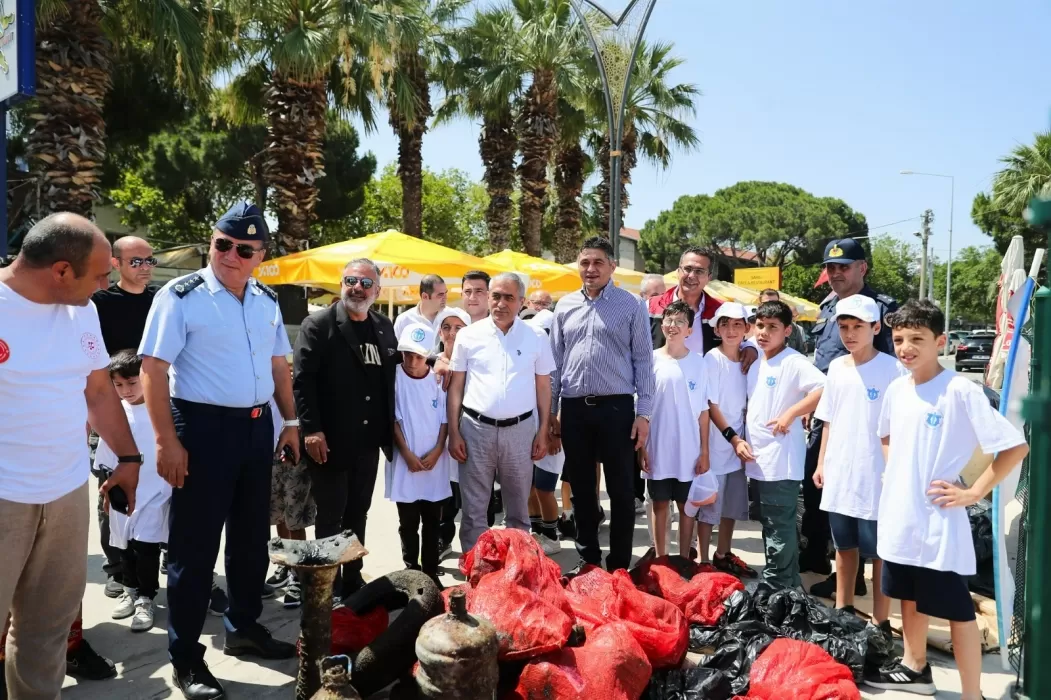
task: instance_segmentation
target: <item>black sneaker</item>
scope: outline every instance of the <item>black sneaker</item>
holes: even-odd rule
[[[603,507],[599,506],[599,515],[598,524],[601,525],[606,522],[607,518],[606,512]]]
[[[226,696],[222,686],[210,671],[203,660],[199,660],[190,666],[181,668],[173,664],[172,682],[183,694],[187,700],[217,700]]]
[[[229,606],[229,600],[226,593],[216,582],[213,574],[213,579],[208,610],[209,613],[216,616],[224,616]]]
[[[835,600],[836,596],[837,576],[834,571],[827,579],[818,582],[812,585],[809,590],[812,596]],[[855,582],[855,596],[866,596],[868,591],[866,582],[863,576],[859,576]]]
[[[272,598],[276,595],[276,591],[275,587],[269,584],[264,582],[262,587],[261,598],[264,599],[268,599]]]
[[[296,653],[296,648],[294,644],[274,639],[268,629],[260,624],[256,623],[243,629],[234,631],[227,631],[224,644],[223,653],[229,656],[254,656],[264,659],[286,659],[294,657]]]
[[[712,563],[717,570],[730,574],[739,578],[756,578],[759,574],[740,558],[731,551],[724,555],[715,554],[712,559]]]
[[[300,585],[297,579],[293,575],[290,579],[285,589],[285,593],[282,600],[282,604],[285,609],[294,609],[300,607],[302,600]]]
[[[575,539],[576,535],[576,528],[575,515],[571,512],[563,512],[560,516],[558,520],[557,528],[561,536],[566,539]]]
[[[808,549],[801,552],[799,559],[799,568],[800,572],[811,572],[822,575],[828,575],[832,573],[832,567],[828,557],[823,554],[815,554]]]
[[[73,652],[67,652],[67,662],[66,675],[86,680],[101,680],[113,677],[117,675],[114,663],[97,653],[90,645],[86,639],[82,639],[78,647]]]
[[[932,696],[937,692],[933,679],[930,665],[926,664],[922,671],[918,672],[911,670],[903,664],[901,659],[896,659],[895,661],[881,668],[878,673],[863,680],[867,686],[879,689],[897,690],[914,694]]]
[[[567,582],[572,579],[581,574],[581,573],[585,567],[590,565],[582,559],[580,559],[575,567],[562,575],[562,580]],[[594,565],[597,566],[601,569],[601,565]]]
[[[168,552],[166,548],[161,551],[160,564],[160,571],[161,575],[168,575]]]
[[[282,588],[289,584],[292,573],[290,568],[286,566],[280,565],[275,568],[274,572],[265,582],[266,584],[275,588]]]
[[[452,555],[452,546],[451,542],[440,538],[438,547],[439,553],[438,558],[439,562]]]

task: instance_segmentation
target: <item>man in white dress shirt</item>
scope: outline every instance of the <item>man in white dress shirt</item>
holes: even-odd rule
[[[418,305],[398,315],[394,322],[395,337],[400,337],[401,332],[409,325],[415,323],[422,323],[429,326],[437,333],[434,322],[439,312],[446,306],[447,296],[447,287],[443,279],[439,275],[429,274],[421,278],[419,286],[420,301]]]
[[[490,317],[471,324],[458,333],[451,360],[452,378],[448,392],[449,453],[462,465],[459,472],[463,512],[460,531],[462,552],[468,552],[487,528],[487,508],[495,477],[499,473],[507,526],[530,532],[528,500],[532,483],[533,464],[547,453],[551,395],[550,374],[555,367],[549,343],[518,317],[525,294],[524,282],[515,273],[503,273],[493,278],[489,287]],[[538,412],[539,426],[532,415]]]

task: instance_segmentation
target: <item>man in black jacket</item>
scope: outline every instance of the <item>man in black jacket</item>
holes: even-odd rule
[[[317,508],[315,527],[317,539],[329,536],[350,528],[364,545],[366,523],[377,476],[380,450],[390,460],[393,446],[395,367],[401,361],[391,320],[370,309],[380,292],[380,275],[376,264],[365,258],[348,262],[341,279],[341,300],[328,308],[310,315],[301,325],[294,351],[294,394],[309,463],[312,491]],[[346,598],[363,585],[361,560],[343,566],[341,579],[337,578],[335,595]]]

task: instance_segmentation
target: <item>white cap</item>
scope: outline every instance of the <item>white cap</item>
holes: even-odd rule
[[[752,318],[756,316],[757,312],[757,305],[748,305],[744,307],[747,314],[747,318]]]
[[[747,320],[748,316],[748,312],[745,306],[736,302],[725,302],[719,306],[709,324],[716,328],[719,318],[740,319]]]
[[[548,309],[544,309],[539,311],[531,318],[525,322],[529,324],[542,329],[549,332],[553,323],[554,316],[553,312]]]
[[[860,294],[856,294],[839,300],[836,305],[836,310],[833,318],[837,318],[840,316],[852,316],[864,322],[873,323],[881,320],[879,309],[876,302],[873,298]]]
[[[470,325],[471,321],[470,317],[466,311],[460,308],[447,306],[437,313],[433,327],[440,330],[441,326],[445,319],[456,316],[459,319],[466,325]]]
[[[435,345],[435,333],[429,325],[421,323],[414,323],[409,325],[403,330],[399,339],[398,350],[411,352],[426,357],[430,355]]]

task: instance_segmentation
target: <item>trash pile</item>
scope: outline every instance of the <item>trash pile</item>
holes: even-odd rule
[[[853,616],[831,610],[803,593],[763,584],[751,595],[737,578],[721,573],[698,573],[696,564],[679,557],[643,560],[630,572],[618,571],[611,574],[598,567],[587,567],[569,581],[562,579],[559,566],[546,556],[528,533],[515,530],[489,530],[459,562],[467,583],[443,592],[447,607],[454,590],[465,593],[468,612],[491,623],[497,634],[500,677],[498,697],[510,700],[595,697],[604,700],[811,700],[860,699],[856,684],[866,669],[874,669],[889,660],[890,647],[879,631]],[[684,664],[687,649],[700,655],[695,664]]]

